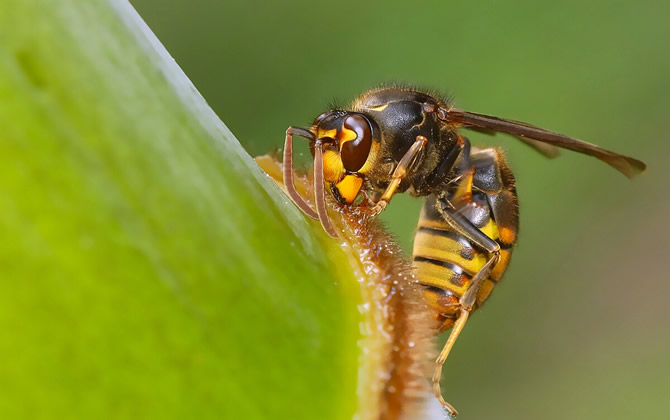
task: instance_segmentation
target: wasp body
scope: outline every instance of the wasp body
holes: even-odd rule
[[[425,297],[430,306],[435,309],[442,331],[451,328],[460,315],[460,300],[470,286],[475,275],[480,272],[488,261],[498,255],[499,261],[493,266],[477,292],[473,309],[481,306],[488,297],[496,283],[500,281],[509,263],[512,249],[515,244],[518,230],[518,207],[514,179],[500,151],[496,149],[473,150],[471,162],[475,170],[471,188],[465,184],[460,184],[426,198],[417,227],[413,255],[416,276],[425,287]],[[499,249],[487,250],[454,229],[446,220],[445,214],[456,203],[460,203],[460,214],[496,244]]]
[[[484,302],[507,268],[518,231],[518,206],[514,178],[500,150],[492,148],[480,149],[471,146],[467,138],[459,134],[458,129],[463,128],[493,133],[500,132],[512,135],[548,157],[556,157],[559,147],[597,157],[630,178],[646,168],[641,161],[611,152],[594,145],[524,123],[456,109],[447,101],[436,95],[412,88],[386,87],[364,93],[347,109],[333,109],[317,117],[309,130],[291,127],[287,131],[284,153],[284,182],[290,197],[309,216],[318,220],[331,236],[338,236],[330,222],[326,207],[325,188],[342,205],[354,205],[362,192],[364,197],[359,205],[367,207],[372,214],[381,213],[396,192],[426,197],[418,225],[414,246],[414,265],[419,282],[425,286],[425,298],[440,323],[440,332],[452,328],[450,335],[436,363],[433,384],[436,397],[453,416],[457,413],[442,397],[439,383],[443,364],[472,311]],[[293,184],[292,147],[293,134],[308,138],[314,159],[315,210],[299,195]]]

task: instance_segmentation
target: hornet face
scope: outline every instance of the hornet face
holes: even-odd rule
[[[367,173],[374,168],[380,147],[380,139],[379,130],[376,123],[361,113],[338,111],[331,111],[320,115],[315,120],[310,131],[315,137],[315,142],[309,142],[314,156],[318,147],[322,150],[323,179],[328,184],[333,195],[340,204],[350,204],[354,202],[362,187]]]

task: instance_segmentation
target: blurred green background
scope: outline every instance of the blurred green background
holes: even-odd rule
[[[333,1],[221,2],[198,0],[130,0],[250,155],[262,154],[281,146],[287,125],[307,125],[334,100],[344,104],[364,90],[386,81],[403,81],[444,91],[453,96],[458,107],[525,121],[580,138],[641,159],[650,166],[647,173],[631,182],[597,160],[567,152],[558,160],[548,161],[506,136],[469,135],[476,144],[504,145],[517,178],[521,209],[521,236],[508,274],[486,306],[472,319],[446,364],[447,399],[461,411],[463,419],[593,419],[668,418],[670,335],[670,244],[669,152],[668,129],[670,86],[670,5],[665,1],[571,1],[559,2],[514,1],[338,2]],[[421,201],[397,196],[383,217],[409,251]]]

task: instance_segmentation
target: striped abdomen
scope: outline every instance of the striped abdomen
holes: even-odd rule
[[[426,198],[421,214],[414,243],[414,265],[417,278],[426,287],[425,296],[429,305],[434,309],[439,320],[442,321],[441,330],[450,328],[460,312],[459,300],[470,284],[473,277],[486,263],[493,256],[457,232],[444,220],[440,210],[446,205],[446,199],[453,203],[459,200],[454,189],[439,196],[432,195]],[[471,158],[476,170],[473,182],[472,198],[459,211],[485,234],[500,245],[500,260],[494,267],[478,293],[475,307],[480,307],[488,297],[496,283],[501,279],[509,263],[512,249],[515,243],[518,230],[517,196],[514,187],[514,180],[500,152],[494,148],[473,152]]]

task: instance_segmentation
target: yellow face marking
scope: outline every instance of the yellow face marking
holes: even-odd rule
[[[337,135],[337,129],[333,129],[327,130],[318,129],[318,131],[316,134],[317,138],[329,137],[334,139]]]
[[[356,198],[361,188],[363,183],[363,179],[353,175],[346,175],[341,181],[336,184],[336,188],[337,188],[340,194],[347,204],[351,204]]]
[[[340,150],[342,147],[343,143],[348,141],[355,140],[358,136],[356,132],[345,127],[343,127],[341,131],[338,133],[338,137],[340,141]]]
[[[337,182],[343,176],[345,172],[340,155],[338,152],[331,150],[326,150],[323,154],[323,169],[324,177],[325,181],[332,182]]]

